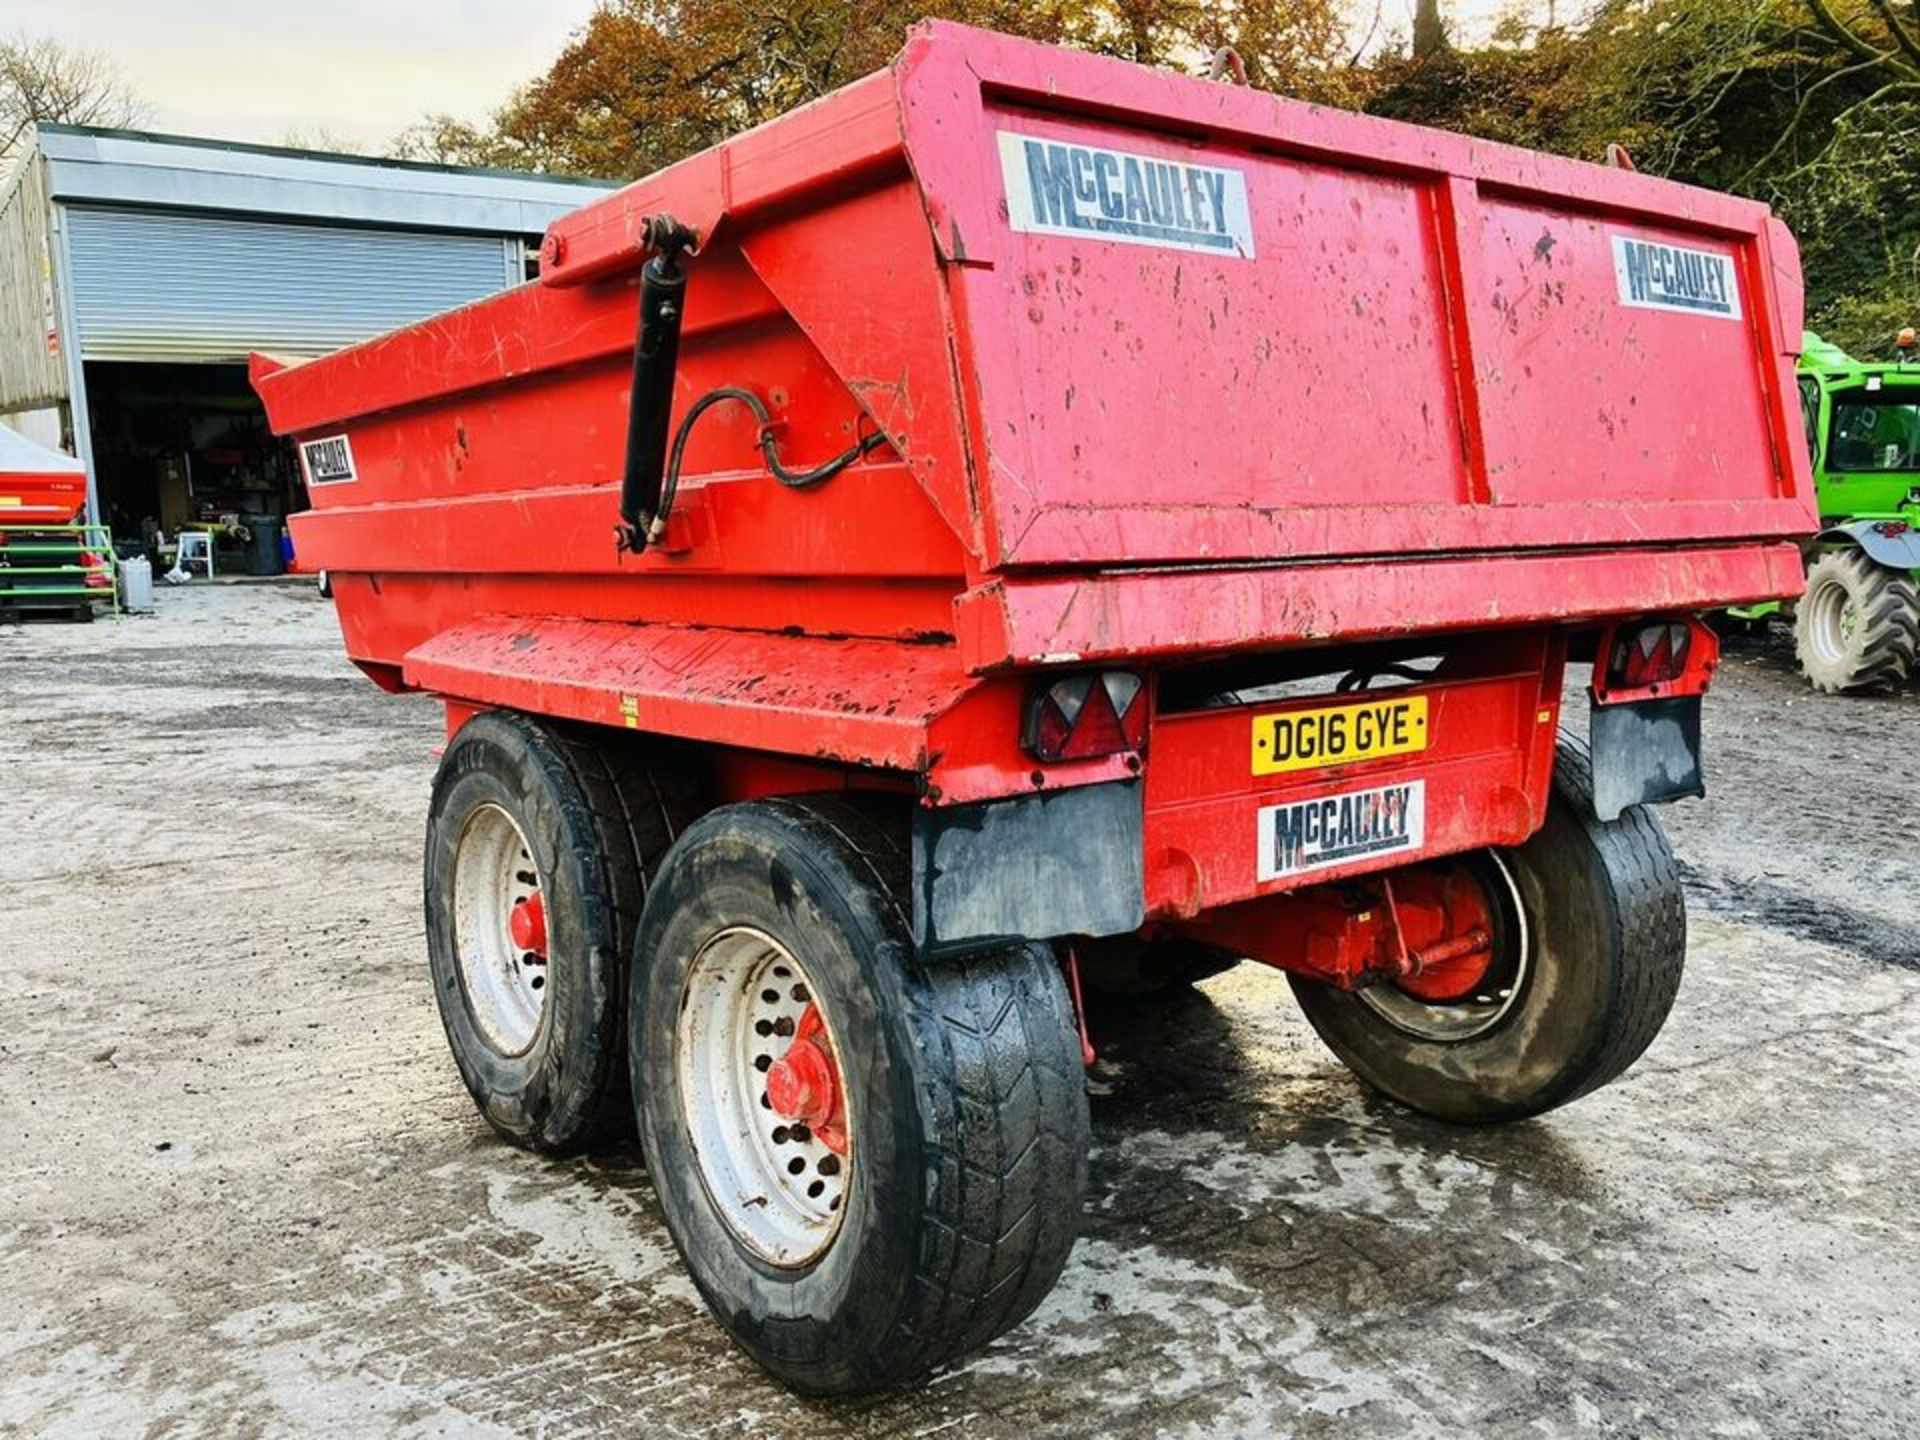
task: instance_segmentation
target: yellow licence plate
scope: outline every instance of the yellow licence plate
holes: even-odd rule
[[[1252,726],[1251,762],[1253,775],[1276,774],[1419,752],[1428,747],[1428,700],[1425,695],[1255,716]]]

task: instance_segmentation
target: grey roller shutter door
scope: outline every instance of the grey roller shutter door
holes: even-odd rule
[[[252,349],[294,355],[322,353],[501,290],[520,279],[503,236],[451,235],[295,224],[153,210],[68,207],[66,214],[76,326],[83,358],[94,360],[202,361],[243,359]]]

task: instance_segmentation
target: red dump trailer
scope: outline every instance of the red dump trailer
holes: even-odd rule
[[[349,654],[383,687],[442,696],[450,735],[432,795],[425,872],[430,965],[456,1063],[488,1120],[510,1140],[545,1151],[579,1145],[632,1108],[670,1230],[719,1320],[760,1362],[801,1390],[844,1392],[907,1378],[991,1340],[1037,1305],[1067,1261],[1087,1167],[1080,984],[1177,984],[1246,956],[1285,970],[1318,1034],[1364,1081],[1415,1109],[1464,1123],[1538,1114],[1619,1075],[1659,1030],[1681,977],[1685,920],[1672,855],[1647,805],[1701,790],[1699,712],[1717,654],[1701,610],[1794,595],[1815,510],[1792,398],[1803,301],[1794,241],[1759,203],[935,23],[916,29],[891,68],[557,221],[535,283],[315,361],[254,367],[274,428],[298,438],[313,508],[292,522],[302,556],[329,572]],[[1586,716],[1561,713],[1567,664],[1592,661]]]

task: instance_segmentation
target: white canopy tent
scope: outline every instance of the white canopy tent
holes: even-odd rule
[[[0,475],[67,476],[85,476],[85,466],[82,461],[61,451],[43,446],[5,425],[0,424]]]

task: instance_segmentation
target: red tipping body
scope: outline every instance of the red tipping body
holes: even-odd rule
[[[0,471],[0,524],[70,526],[80,523],[86,504],[85,478],[66,473],[35,474]]]
[[[0,425],[0,526],[46,525],[64,527],[81,522],[87,499],[86,478],[82,463],[60,451],[49,449],[6,427]]]
[[[912,788],[928,811],[1108,783],[1140,789],[1143,914],[1173,925],[1264,895],[1529,836],[1544,817],[1568,647],[1615,621],[1795,595],[1814,499],[1791,397],[1803,302],[1793,239],[1758,203],[942,24],[927,24],[889,69],[580,210],[548,233],[539,281],[316,361],[254,368],[274,428],[301,440],[314,508],[292,522],[303,561],[329,571],[350,655],[386,686],[698,741],[731,798],[833,782]],[[746,407],[717,405],[689,431],[678,497],[659,542],[639,553],[615,547],[646,221],[667,213],[694,231],[671,413],[724,386],[758,395],[788,466],[812,466],[883,435],[845,471],[806,489],[774,483]],[[1421,735],[1315,765],[1262,766],[1262,726],[1330,703],[1287,683],[1385,666],[1413,675]],[[1143,677],[1144,739],[1135,747],[1041,764],[1022,742],[1037,682],[1096,666]],[[1291,865],[1252,843],[1256,817],[1319,797],[1358,796],[1392,822],[1416,783],[1422,823],[1407,847]]]

